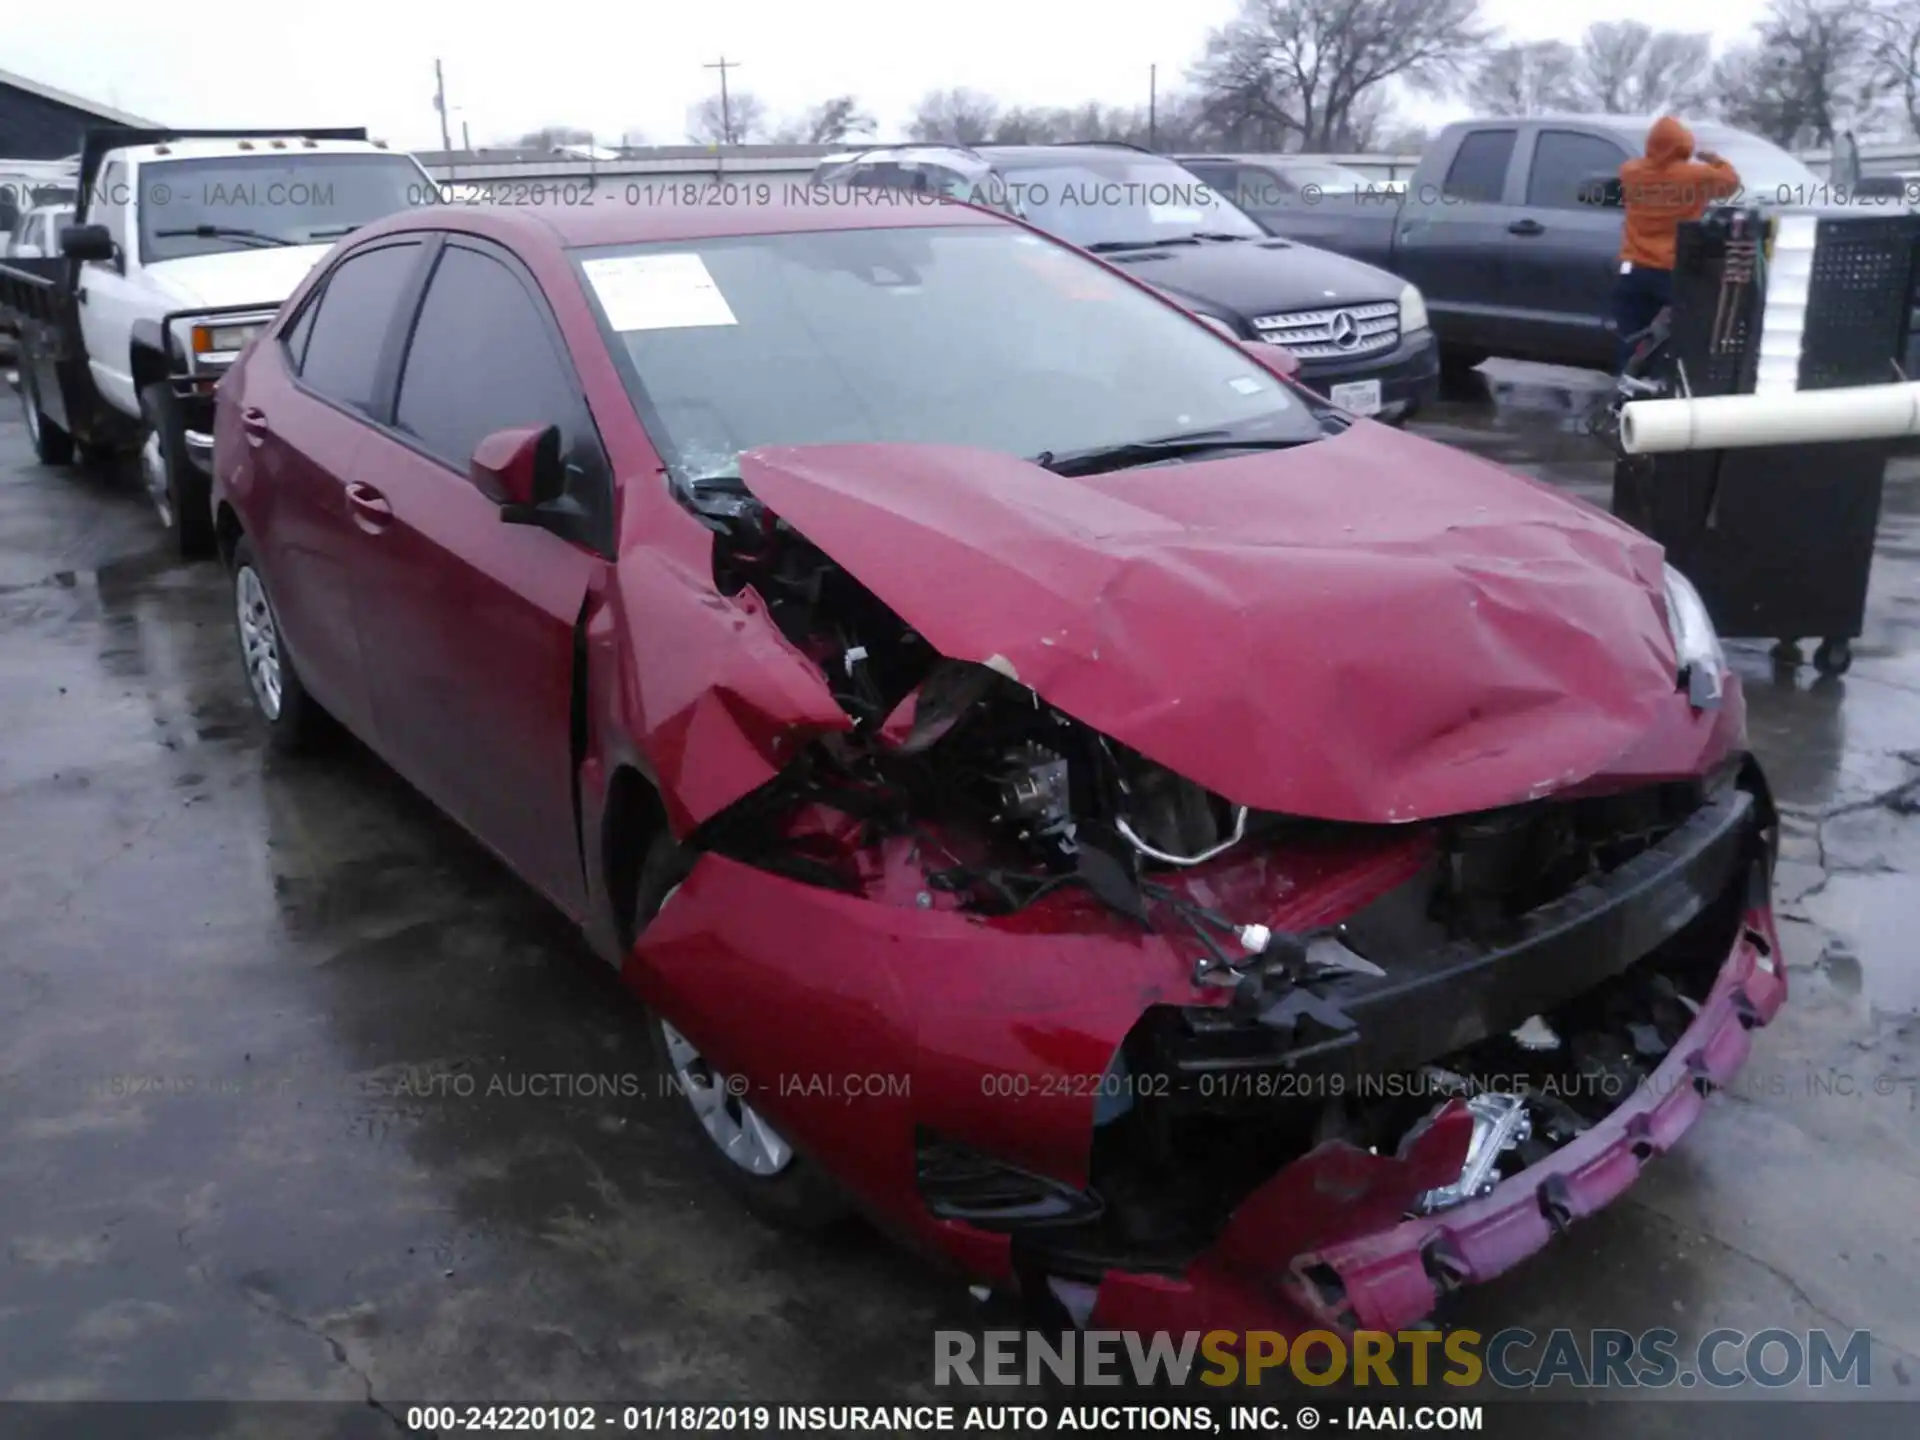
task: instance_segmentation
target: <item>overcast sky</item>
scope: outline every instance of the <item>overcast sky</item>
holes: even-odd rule
[[[435,148],[439,124],[432,107],[434,58],[444,61],[454,143],[465,120],[475,143],[498,142],[546,124],[580,124],[609,139],[636,128],[654,143],[684,143],[686,109],[715,88],[715,74],[700,67],[723,54],[742,63],[730,82],[759,96],[778,120],[834,93],[853,93],[896,135],[926,89],[966,84],[1008,104],[1144,103],[1149,65],[1158,63],[1162,87],[1178,86],[1212,28],[1235,12],[1235,0],[1165,0],[1158,4],[1092,4],[1082,0],[977,0],[940,6],[876,0],[807,4],[786,0],[716,0],[669,6],[650,0],[566,0],[545,4],[407,7],[395,1],[341,0],[294,5],[281,0],[204,0],[161,6],[146,0],[83,0],[76,6],[15,0],[6,19],[0,67],[168,124],[243,127],[360,123],[399,147]],[[1575,38],[1592,19],[1619,17],[1670,25],[1682,8],[1668,0],[1561,0],[1548,19],[1540,0],[1487,0],[1486,13],[1513,38]],[[1712,30],[1720,41],[1735,40],[1764,8],[1761,0],[1693,0],[1682,28]],[[1417,119],[1444,118],[1444,112],[1421,105]]]

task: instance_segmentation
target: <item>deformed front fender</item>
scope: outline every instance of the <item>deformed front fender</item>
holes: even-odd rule
[[[821,670],[782,637],[755,591],[721,596],[709,577],[689,567],[691,556],[665,546],[632,550],[618,565],[615,603],[621,607],[625,645],[617,657],[619,698],[610,714],[621,717],[650,762],[675,832],[681,835],[776,776],[815,737],[851,728],[850,716],[833,698]]]
[[[1086,1181],[1097,1085],[1127,1033],[1150,1004],[1200,1001],[1185,977],[1192,966],[1165,936],[1026,932],[987,924],[961,912],[886,904],[801,883],[707,852],[649,927],[624,966],[627,984],[682,1029],[721,1070],[747,1078],[754,1104],[873,1207],[899,1216],[921,1213],[913,1173],[917,1126],[1074,1186]]]

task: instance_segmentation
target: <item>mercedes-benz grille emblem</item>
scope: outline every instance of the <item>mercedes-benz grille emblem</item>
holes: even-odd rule
[[[1332,342],[1341,349],[1351,349],[1359,342],[1360,336],[1359,326],[1351,312],[1344,310],[1334,312],[1329,325],[1329,331]]]

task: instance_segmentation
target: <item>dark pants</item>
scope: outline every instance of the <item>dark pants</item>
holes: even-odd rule
[[[1622,372],[1634,349],[1633,337],[1650,325],[1663,307],[1672,301],[1672,271],[1635,265],[1617,276],[1613,297],[1613,314],[1616,330],[1616,373]]]

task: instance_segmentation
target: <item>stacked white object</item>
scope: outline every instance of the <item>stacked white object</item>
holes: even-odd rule
[[[1755,392],[1756,396],[1791,394],[1797,390],[1818,224],[1816,216],[1787,214],[1777,217],[1771,255],[1767,260]]]
[[[1770,397],[1757,394],[1637,401],[1622,407],[1621,446],[1629,454],[1651,454],[1920,435],[1920,383],[1895,383],[1776,394]]]
[[[1755,389],[1751,394],[1634,401],[1621,408],[1621,448],[1634,455],[1900,437],[1920,435],[1920,383],[1892,383],[1800,391],[1799,380],[1819,219],[1813,214],[1787,214],[1776,217],[1771,254],[1766,265]]]

